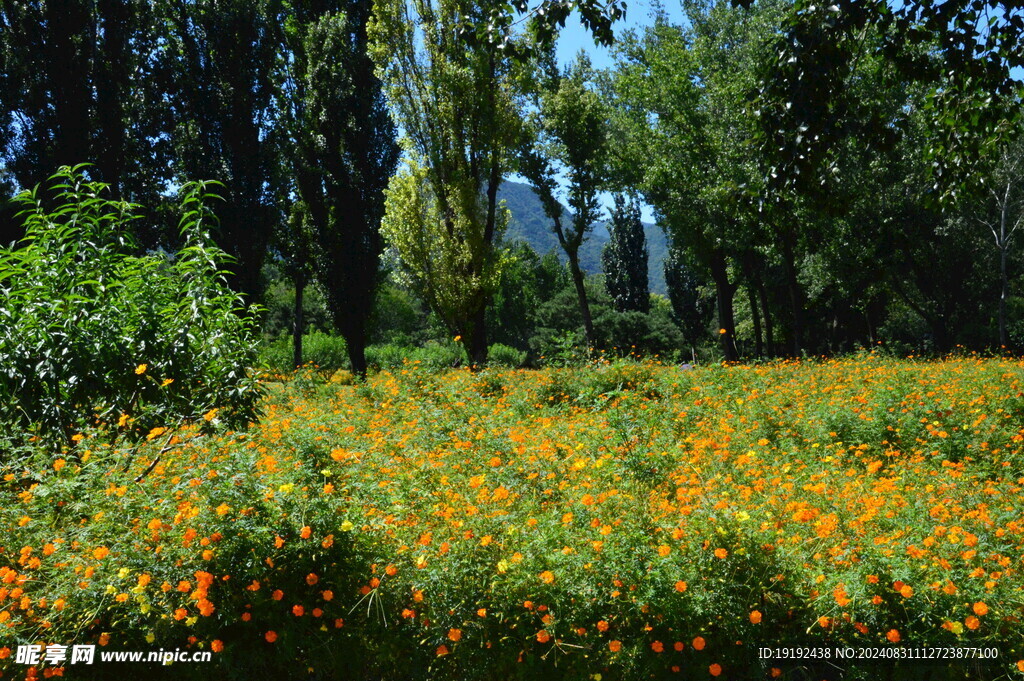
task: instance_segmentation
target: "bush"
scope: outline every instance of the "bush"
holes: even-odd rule
[[[245,425],[258,416],[259,382],[248,369],[255,361],[256,344],[252,318],[241,311],[241,299],[229,290],[218,267],[228,256],[209,244],[205,229],[211,216],[204,204],[210,196],[205,183],[191,183],[182,187],[180,231],[185,246],[173,257],[162,252],[135,256],[130,223],[138,218],[131,204],[106,198],[106,185],[87,181],[77,169],[62,168],[53,178],[51,191],[57,208],[47,211],[37,190],[19,195],[26,235],[18,248],[0,249],[0,352],[5,365],[0,377],[0,427],[13,434],[26,431],[70,445],[81,429],[100,424],[135,440],[154,433],[153,429],[194,422],[206,427],[217,415],[231,426]]]
[[[464,350],[461,346],[451,342],[445,343],[434,341],[429,341],[422,347],[418,348],[389,344],[370,346],[366,348],[366,359],[368,367],[378,370],[390,370],[398,368],[409,362],[417,362],[422,368],[435,369],[441,369],[457,367],[466,364],[468,360]]]
[[[303,363],[314,365],[321,372],[332,374],[341,369],[347,369],[349,365],[347,346],[343,337],[318,332],[303,335]],[[291,335],[283,334],[274,340],[263,345],[260,354],[260,364],[273,372],[283,374],[292,372],[295,368],[293,364],[293,339]]]
[[[527,357],[527,353],[503,344],[497,343],[490,346],[488,353],[488,363],[493,366],[507,368],[517,368],[524,365]]]

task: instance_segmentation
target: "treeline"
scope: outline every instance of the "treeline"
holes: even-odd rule
[[[281,307],[267,292],[266,265],[289,282],[294,358],[298,362],[310,295],[322,299],[326,324],[344,337],[353,371],[366,371],[366,344],[384,338],[458,337],[470,362],[483,365],[494,342],[542,355],[558,344],[668,352],[714,347],[724,359],[839,352],[884,341],[910,349],[943,352],[959,344],[979,349],[1024,347],[1023,275],[1013,238],[1024,217],[1019,69],[1024,63],[1024,18],[1013,7],[992,14],[986,2],[867,4],[847,0],[823,7],[807,2],[685,2],[680,26],[660,14],[648,28],[611,36],[620,3],[578,3],[579,16],[597,40],[613,46],[614,66],[596,71],[583,55],[562,69],[553,60],[553,40],[571,8],[558,2],[506,4],[487,0],[210,0],[74,0],[0,4],[0,238],[6,245],[23,236],[10,196],[42,183],[60,166],[90,162],[90,177],[108,183],[111,196],[140,204],[145,216],[134,223],[138,248],[175,250],[178,231],[170,210],[177,187],[194,178],[221,181],[216,241],[234,260],[230,283],[250,301]],[[566,266],[502,239],[510,216],[497,197],[500,182],[513,175],[527,178],[538,193]],[[652,207],[672,246],[666,266],[668,301],[648,296],[640,201]],[[580,267],[579,249],[606,214],[603,193],[618,197],[600,281]],[[417,331],[381,330],[390,304],[420,308]]]

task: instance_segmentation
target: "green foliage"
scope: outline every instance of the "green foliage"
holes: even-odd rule
[[[291,333],[294,328],[295,304],[295,290],[294,283],[285,278],[275,264],[264,265],[264,293],[262,306],[265,310],[262,325],[262,334],[266,337],[275,338],[284,333]],[[309,332],[328,332],[333,328],[325,298],[317,286],[307,286],[304,290],[302,309],[304,328]]]
[[[408,364],[415,364],[429,370],[438,370],[468,365],[468,358],[463,348],[453,342],[429,341],[420,347],[403,346],[391,344],[368,346],[366,350],[368,367],[382,371],[399,369]]]
[[[602,260],[606,289],[613,300],[615,308],[620,312],[632,311],[647,312],[650,307],[648,288],[648,256],[643,227],[640,217],[640,208],[636,197],[631,197],[628,206],[624,196],[620,194],[616,196],[610,226],[611,237],[602,254]]]
[[[502,344],[492,344],[489,349],[488,354],[488,365],[500,368],[520,368],[526,363],[527,353]]]
[[[70,443],[78,430],[99,424],[140,439],[156,427],[170,427],[189,422],[207,423],[200,417],[216,409],[222,421],[241,428],[257,417],[261,389],[249,370],[255,359],[255,324],[237,296],[229,291],[218,267],[227,261],[223,253],[209,244],[210,215],[206,203],[211,197],[204,182],[185,185],[180,192],[182,249],[172,256],[161,253],[132,255],[131,223],[136,219],[133,205],[107,198],[105,185],[85,181],[79,170],[63,168],[48,186],[59,207],[47,212],[40,200],[40,190],[19,195],[26,235],[20,247],[0,250],[0,355],[6,359],[0,377],[0,421],[4,427]]]
[[[370,2],[351,0],[343,2],[317,3],[296,2],[283,32],[289,58],[282,61],[284,83],[280,91],[288,149],[286,155],[302,205],[309,248],[308,256],[299,260],[311,263],[329,305],[335,329],[347,340],[354,372],[365,374],[364,351],[378,277],[379,260],[383,245],[379,228],[384,210],[384,191],[400,157],[395,125],[388,112],[380,83],[366,49],[366,29],[372,7]]]
[[[303,362],[315,366],[321,372],[332,373],[340,369],[349,369],[348,349],[343,337],[320,332],[313,332],[303,335]],[[261,345],[259,360],[260,365],[277,374],[288,374],[294,370],[292,337],[286,334]]]
[[[387,193],[385,218],[381,230],[423,292],[424,301],[462,341],[475,366],[486,362],[487,336],[485,313],[501,265],[497,245],[507,221],[507,212],[497,202],[497,189],[511,165],[511,150],[521,136],[522,81],[527,77],[525,66],[511,58],[507,37],[501,44],[452,39],[467,28],[468,17],[486,14],[490,6],[471,0],[412,0],[383,0],[375,3],[373,16],[367,26],[368,48],[399,126],[403,129],[410,152],[406,168],[393,178]]]

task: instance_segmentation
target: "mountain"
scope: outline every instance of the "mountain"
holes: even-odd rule
[[[552,230],[551,222],[545,214],[540,200],[530,185],[510,181],[506,181],[499,187],[498,200],[504,200],[511,213],[512,217],[504,238],[506,242],[521,241],[526,242],[539,254],[543,255],[554,249],[561,260],[565,262],[565,257]],[[649,287],[651,292],[665,294],[666,288],[663,266],[668,250],[668,238],[658,226],[644,222],[644,229],[648,253],[648,267]],[[597,224],[580,249],[581,268],[589,274],[602,272],[601,253],[609,238],[607,222]],[[564,220],[569,220],[569,211],[563,207]]]

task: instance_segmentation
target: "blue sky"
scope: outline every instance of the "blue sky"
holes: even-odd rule
[[[596,69],[610,67],[613,63],[610,50],[596,45],[588,31],[581,25],[576,14],[572,14],[567,21],[557,43],[557,56],[560,64],[565,64],[572,60],[580,49],[587,51]],[[626,30],[653,24],[653,7],[660,4],[674,23],[682,23],[681,5],[678,0],[661,3],[650,0],[629,0],[626,17],[615,25],[614,29],[616,37]]]

